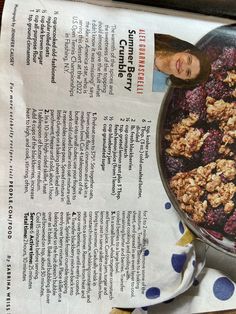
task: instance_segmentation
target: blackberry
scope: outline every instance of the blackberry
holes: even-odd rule
[[[224,228],[224,232],[229,235],[234,236],[236,236],[236,210],[228,219],[225,224]]]
[[[228,146],[233,154],[234,154],[235,157],[236,155],[236,147],[235,142],[232,144],[228,145]]]
[[[223,63],[220,58],[216,60],[211,64],[211,72],[213,73],[218,71],[222,69],[223,65]]]
[[[170,108],[173,110],[180,109],[184,109],[185,107],[185,93],[184,89],[176,88],[173,93],[172,98],[171,105],[170,103]]]
[[[224,47],[222,53],[219,57],[218,59],[213,62],[211,67],[213,72],[220,70],[222,68],[226,69],[228,70],[233,68],[234,66],[235,68],[236,58],[236,48],[234,47]]]
[[[206,222],[207,227],[219,227],[224,225],[227,219],[227,216],[224,211],[223,207],[220,207],[216,209],[212,209],[208,210],[205,216]]]
[[[211,78],[215,78],[215,80],[222,81],[227,77],[228,73],[227,74],[227,69],[221,68],[223,69],[221,69],[218,71],[210,75]]]
[[[165,162],[167,169],[168,173],[171,177],[175,175],[175,174],[184,170],[184,163],[182,159],[174,157],[167,155],[165,157]]]
[[[222,55],[221,53],[220,57],[223,63],[223,67],[226,68],[234,68],[236,63],[236,48],[234,47],[224,47],[223,50]]]
[[[220,177],[222,182],[226,184],[227,183],[230,181],[223,175],[225,174],[221,174]]]
[[[223,234],[220,232],[209,229],[206,229],[207,232],[215,238],[219,240],[223,240]]]
[[[199,85],[201,86],[198,86],[192,90],[190,90],[186,91],[185,96],[185,100],[183,103],[183,104],[185,108],[184,109],[189,111],[190,113],[194,113],[198,114],[200,119],[204,119],[206,114],[206,104],[205,106],[207,94],[205,89],[203,85]]]
[[[188,113],[186,111],[180,110],[175,110],[177,111],[173,111],[169,113],[169,117],[167,123],[166,122],[166,127],[167,129],[171,129],[173,125],[174,124],[179,122],[185,118],[188,117]]]
[[[213,130],[209,130],[209,134],[205,140],[202,146],[201,152],[202,154],[202,161],[203,165],[209,164],[211,162],[215,161],[218,157],[218,151],[221,145],[222,137],[223,136],[221,132],[219,130],[211,129]]]
[[[232,93],[232,89],[226,84],[220,80],[219,80],[214,77],[214,78],[206,83],[205,88],[208,96],[209,96],[217,100],[221,99],[225,100],[231,97]]]

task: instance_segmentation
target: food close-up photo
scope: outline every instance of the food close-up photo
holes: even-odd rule
[[[217,247],[234,254],[236,250],[235,242],[236,238],[236,55],[235,24],[225,27],[221,27],[212,31],[206,35],[196,45],[205,53],[211,64],[211,70],[208,79],[204,82],[191,89],[170,89],[162,105],[161,119],[159,124],[160,154],[162,172],[167,188],[172,194],[178,210],[185,214],[187,224],[195,230],[200,237],[206,238]]]

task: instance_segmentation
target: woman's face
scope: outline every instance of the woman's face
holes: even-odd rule
[[[179,52],[172,55],[170,59],[169,66],[169,70],[172,75],[183,80],[190,80],[196,78],[200,71],[200,63],[197,57],[193,55],[189,52],[183,51],[185,52]]]

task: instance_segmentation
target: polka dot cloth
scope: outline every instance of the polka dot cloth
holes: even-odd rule
[[[170,202],[166,202],[165,205],[165,209],[170,209],[171,207],[171,203]]]
[[[185,231],[183,223],[180,221],[179,224],[179,230],[181,234],[184,234],[184,230]]]
[[[184,267],[187,257],[185,253],[183,254],[173,254],[171,258],[171,263],[173,268],[177,273],[181,273]]]
[[[160,289],[156,287],[153,287],[149,288],[146,292],[146,297],[149,299],[155,299],[159,297],[160,297],[160,293],[161,293]]]
[[[235,287],[231,280],[230,280],[226,277],[220,277],[214,282],[213,289],[213,293],[216,298],[223,301],[230,299],[233,295],[235,290]]]

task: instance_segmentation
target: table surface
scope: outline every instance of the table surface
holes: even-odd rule
[[[129,310],[123,310],[113,309],[112,314],[129,314],[132,312]],[[236,314],[236,310],[233,310],[229,311],[224,311],[210,312],[206,313],[209,314],[219,314],[217,313],[224,314],[222,313],[227,314]],[[3,7],[4,3],[5,0],[0,0],[0,14],[2,14]]]

